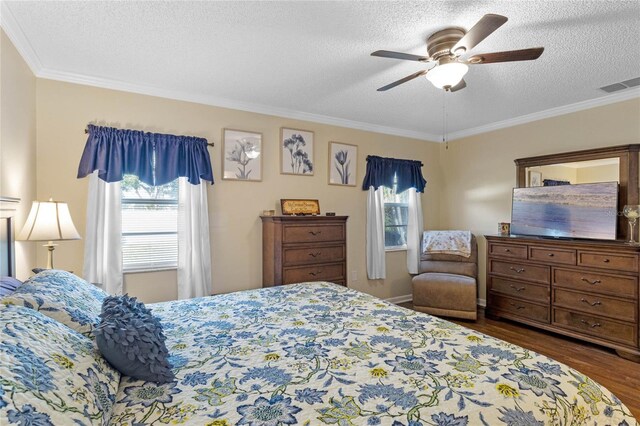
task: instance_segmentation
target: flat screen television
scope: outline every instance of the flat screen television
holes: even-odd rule
[[[609,240],[615,240],[617,228],[618,182],[597,183],[520,188],[513,188],[511,233],[517,235],[526,235],[546,237]]]

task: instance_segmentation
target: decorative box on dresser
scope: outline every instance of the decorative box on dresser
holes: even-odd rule
[[[261,216],[263,232],[263,287],[267,287],[309,281],[327,281],[346,286],[346,262],[347,258],[346,243],[346,223],[349,216]]]
[[[532,237],[487,236],[487,316],[502,317],[612,348],[622,357],[640,362],[639,329],[639,247],[628,245],[620,241],[603,242],[576,240],[557,240]]]

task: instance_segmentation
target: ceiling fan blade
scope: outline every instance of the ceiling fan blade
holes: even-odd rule
[[[457,55],[460,55],[471,50],[497,29],[505,23],[508,19],[507,17],[495,14],[486,14],[458,41],[450,51]]]
[[[492,63],[516,61],[534,60],[540,57],[544,50],[542,46],[537,48],[533,48],[509,51],[497,52],[475,55],[469,58],[466,62],[470,64],[479,64]]]
[[[427,70],[424,70],[417,72],[401,79],[380,88],[376,90],[378,91],[385,91],[416,78],[427,73]]]
[[[421,62],[425,62],[430,59],[427,57],[409,54],[384,50],[379,50],[372,53],[371,52],[371,56],[383,57],[388,58],[396,59],[417,61]]]
[[[465,80],[463,79],[455,86],[450,88],[449,91],[451,92],[455,92],[465,88],[467,86]]]

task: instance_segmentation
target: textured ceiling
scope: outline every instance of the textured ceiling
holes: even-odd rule
[[[81,2],[4,2],[3,26],[40,76],[99,84],[111,87],[161,89],[175,97],[287,115],[292,111],[346,121],[345,125],[382,126],[394,132],[437,138],[443,130],[443,100],[447,104],[448,133],[459,134],[507,120],[608,96],[599,87],[640,76],[640,1],[503,1],[357,2]],[[384,93],[375,89],[424,68],[421,63],[371,57],[372,50],[384,49],[424,55],[426,36],[449,25],[469,28],[485,13],[505,14],[510,20],[469,53],[479,53],[544,46],[546,50],[538,61],[470,66],[465,90],[446,95],[421,77]]]

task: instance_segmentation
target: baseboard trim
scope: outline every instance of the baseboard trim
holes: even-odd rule
[[[407,295],[403,295],[384,299],[386,301],[394,304],[398,304],[402,303],[411,302],[413,298],[412,294],[405,294]]]
[[[406,295],[404,295],[383,299],[386,301],[394,304],[398,304],[402,303],[411,302],[413,298],[411,293]],[[486,299],[477,298],[477,305],[481,307],[486,308]]]

